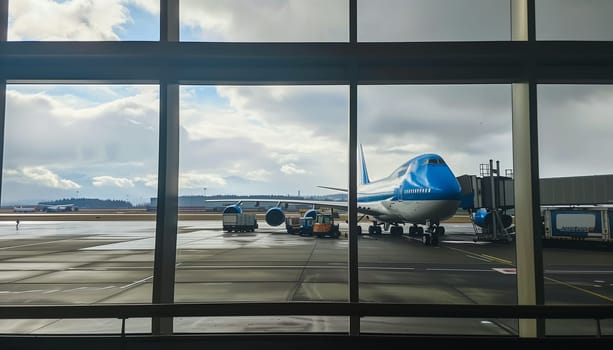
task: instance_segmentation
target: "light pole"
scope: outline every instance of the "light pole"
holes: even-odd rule
[[[204,192],[204,196],[203,201],[204,201],[203,206],[203,210],[206,211],[206,192],[207,188],[205,187],[203,188]]]

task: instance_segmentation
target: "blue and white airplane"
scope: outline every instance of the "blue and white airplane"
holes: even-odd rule
[[[418,225],[427,225],[427,232],[437,235],[444,235],[444,227],[440,225],[441,221],[453,216],[459,206],[461,197],[461,188],[457,179],[442,157],[436,154],[424,154],[411,159],[400,166],[385,178],[375,181],[370,181],[366,166],[362,148],[360,144],[361,171],[361,182],[358,187],[357,196],[357,207],[359,213],[363,215],[360,219],[367,218],[373,223],[368,228],[369,234],[382,234],[381,225],[393,235],[403,235],[403,225],[408,223],[413,225],[409,227],[409,235],[418,235],[424,233],[424,228]],[[248,201],[277,201],[277,206],[269,209],[266,213],[266,222],[272,226],[277,226],[285,222],[285,215],[281,206],[283,203],[294,204],[303,204],[336,209],[347,210],[347,203],[335,201],[289,200],[276,200],[238,199],[236,204],[226,207],[224,212],[241,212],[240,203]],[[324,186],[319,187],[347,192],[346,189]],[[314,214],[315,208],[304,215]],[[362,229],[358,227],[358,235]]]

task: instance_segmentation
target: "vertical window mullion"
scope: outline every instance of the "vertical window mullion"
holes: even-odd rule
[[[179,135],[179,84],[172,80],[160,79],[160,112],[159,121],[160,125],[159,140],[158,185],[158,205],[156,215],[156,227],[155,250],[152,303],[157,304],[174,303],[174,293],[177,237],[178,207]],[[179,41],[179,0],[160,0],[160,43]],[[173,317],[157,317],[152,319],[152,332],[157,335],[164,334],[173,334]]]

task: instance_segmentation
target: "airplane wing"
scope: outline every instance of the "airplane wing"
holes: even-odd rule
[[[327,186],[318,186],[316,187],[327,189],[338,191],[344,192],[348,192],[348,190],[344,188],[340,188]]]
[[[348,205],[346,201],[324,201],[310,200],[288,199],[265,199],[243,198],[234,198],[230,199],[210,199],[205,201],[210,202],[219,202],[230,203],[234,205],[239,205],[244,202],[268,202],[277,203],[277,207],[285,204],[294,204],[311,205],[317,208],[329,208],[347,211],[348,209]],[[358,213],[375,216],[380,215],[380,213],[363,207],[358,207]]]
[[[288,199],[265,199],[243,198],[233,198],[231,199],[207,199],[206,202],[220,202],[236,204],[240,204],[244,202],[258,202],[277,203],[277,205],[288,204],[296,204],[311,205],[318,208],[321,207],[337,209],[343,210],[347,210],[347,202],[343,201],[322,201],[310,200]]]

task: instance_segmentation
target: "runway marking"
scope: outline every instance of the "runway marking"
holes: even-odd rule
[[[512,261],[500,258],[485,254],[479,254],[468,251],[463,249],[450,247],[447,246],[448,249],[456,250],[457,251],[466,254],[467,257],[470,257],[475,259],[484,261],[489,262],[497,262],[514,267],[514,265]]]
[[[348,265],[287,265],[283,266],[277,265],[224,265],[226,266],[218,265],[184,265],[180,268],[185,270],[188,269],[346,269]],[[373,266],[371,267],[359,267],[360,270],[416,270],[412,267],[379,267]]]
[[[611,302],[613,302],[613,298],[594,292],[574,285],[567,282],[562,281],[558,280],[548,277],[544,277],[546,280],[572,288],[583,292],[602,299]]]
[[[132,282],[132,283],[119,287],[121,289],[127,288],[137,284],[142,283],[148,280],[153,278],[153,276],[149,276],[149,277],[144,278],[140,280]]]
[[[492,260],[473,255],[468,255],[467,253],[466,257],[472,258],[478,260],[486,262],[492,262]]]
[[[424,270],[429,271],[435,271],[454,272],[490,272],[493,270],[489,269],[461,269],[441,268],[427,268]]]
[[[480,254],[480,255],[496,261],[509,265],[513,265],[513,262],[509,260],[504,259],[484,254]]]
[[[82,287],[74,288],[63,290],[58,289],[46,290],[38,289],[34,290],[16,291],[0,291],[0,294],[16,294],[35,293],[39,293],[48,294],[58,292],[70,292],[80,290],[103,290],[112,288],[116,288],[116,286],[112,285],[111,286],[99,287]]]
[[[68,240],[72,240],[70,239],[63,239],[61,240],[57,240],[41,242],[32,243],[19,245],[6,247],[0,247],[0,250],[6,250],[14,248],[18,248],[31,246],[45,244],[54,243]]]
[[[0,291],[0,294],[17,294],[32,293],[41,292],[45,292],[45,290],[42,290],[38,289],[40,290],[35,290],[17,291]]]
[[[477,242],[461,240],[442,240],[441,243],[454,244],[461,244],[480,245],[484,245],[491,244],[491,242],[483,241],[477,241]]]
[[[507,274],[516,275],[516,269],[514,268],[493,268],[492,270],[496,271],[503,274]]]
[[[549,277],[544,276],[545,280],[572,288],[602,299],[613,303],[613,298],[604,295],[582,288],[578,287],[566,282],[557,280]],[[483,254],[479,255],[462,249],[457,248],[447,247],[447,248],[451,249],[475,256],[482,256]],[[496,258],[499,261],[514,267],[514,265],[507,260]],[[601,273],[598,270],[597,273]]]
[[[608,274],[613,274],[613,271],[609,270],[557,270],[545,270],[545,273],[556,274]],[[600,281],[596,281],[594,282],[598,282]]]

